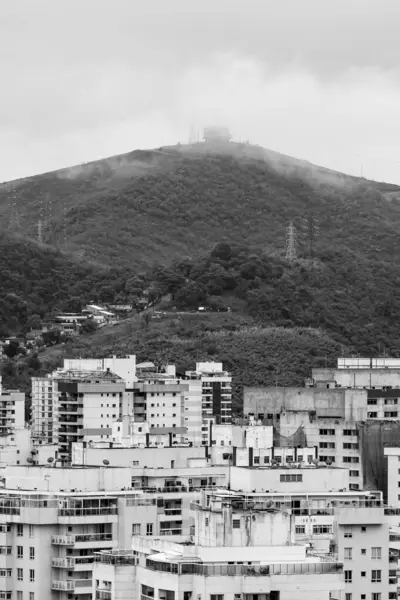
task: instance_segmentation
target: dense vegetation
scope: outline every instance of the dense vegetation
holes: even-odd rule
[[[60,348],[49,349],[37,357],[13,358],[2,365],[4,380],[10,384],[27,383],[27,376],[58,364],[64,354],[101,354],[132,351],[143,361],[159,355],[188,369],[200,358],[223,360],[237,378],[236,398],[243,384],[300,383],[317,356],[334,357],[345,351],[374,356],[383,351],[400,357],[400,300],[396,293],[400,283],[400,239],[396,232],[400,216],[397,187],[345,176],[270,152],[233,144],[226,153],[205,152],[201,146],[140,152],[0,186],[0,222],[4,230],[12,222],[11,232],[2,238],[0,256],[2,283],[0,290],[0,335],[26,330],[56,310],[78,310],[86,301],[131,301],[142,296],[145,290],[154,295],[169,293],[177,310],[192,310],[203,304],[216,310],[231,307],[234,312],[202,317],[193,315],[145,323],[139,315],[123,325],[95,333]],[[297,261],[290,265],[284,258],[286,228],[291,221],[297,226]],[[39,214],[43,220],[45,245],[34,242]],[[67,250],[57,250],[67,238]]]
[[[317,253],[340,248],[363,258],[386,259],[400,253],[400,242],[396,227],[400,214],[400,203],[386,200],[380,192],[389,193],[395,187],[350,177],[256,148],[232,144],[227,154],[205,152],[204,146],[174,148],[163,151],[136,151],[130,154],[68,170],[51,173],[0,186],[0,223],[5,230],[12,221],[14,230],[31,237],[36,236],[38,219],[43,220],[43,237],[48,244],[63,246],[65,235],[69,250],[103,265],[123,265],[136,271],[146,269],[157,263],[168,265],[173,260],[209,252],[218,241],[240,243],[283,256],[287,226],[291,220],[298,228],[298,248],[300,256],[307,257],[309,253],[307,232],[302,228],[303,219],[318,218],[319,234],[315,245]],[[19,218],[19,225],[13,217],[16,212]]]
[[[139,362],[150,360],[159,365],[173,363],[177,365],[178,373],[193,369],[197,360],[222,360],[225,366],[234,375],[234,397],[236,410],[240,411],[243,385],[302,385],[304,377],[308,376],[312,367],[324,365],[326,361],[340,354],[340,345],[321,330],[302,328],[262,327],[251,318],[232,313],[206,315],[196,314],[170,315],[160,320],[150,320],[147,327],[141,314],[115,327],[101,329],[87,337],[80,337],[72,343],[43,350],[36,359],[31,357],[5,363],[3,369],[4,384],[11,387],[17,384],[28,392],[30,388],[30,375],[43,374],[60,365],[64,357],[87,357],[91,356],[135,353]]]
[[[88,302],[98,300],[100,297],[111,301],[118,297],[125,289],[126,273],[120,269],[101,269],[97,264],[91,265],[79,259],[66,255],[54,249],[20,237],[3,234],[0,240],[0,271],[1,275],[0,298],[0,337],[23,332],[30,328],[36,328],[56,310],[71,311],[79,310]]]

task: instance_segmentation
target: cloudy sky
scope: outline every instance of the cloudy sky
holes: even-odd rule
[[[188,141],[191,125],[200,130],[204,124],[228,125],[236,139],[246,140],[338,170],[400,183],[400,0],[0,0],[0,181],[84,162],[138,148]]]

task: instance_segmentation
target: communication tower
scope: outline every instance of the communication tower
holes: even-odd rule
[[[291,221],[289,225],[286,229],[286,260],[292,263],[296,260],[297,256],[296,248],[297,238],[297,232],[296,228]]]

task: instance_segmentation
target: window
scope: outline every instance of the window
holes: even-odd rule
[[[23,536],[23,524],[17,524],[17,536],[19,537]]]
[[[35,592],[29,592],[29,600],[35,600],[34,593]]]
[[[233,519],[232,524],[233,529],[237,529],[239,528],[240,530],[240,526],[241,524],[240,519]]]
[[[371,600],[381,600],[381,593],[372,593],[371,596]]]
[[[346,528],[345,526],[344,537],[345,538],[352,538],[352,528],[351,526],[347,526]]]
[[[146,535],[149,536],[153,535],[153,524],[151,523],[147,523],[146,528]]]
[[[301,474],[281,474],[280,477],[280,482],[302,482],[303,479],[303,475]]]
[[[319,431],[319,435],[335,435],[335,430],[333,429],[320,429]]]
[[[29,537],[32,538],[34,537],[34,525],[29,525]]]
[[[362,555],[366,555],[366,549],[361,549],[361,553]]]
[[[313,528],[313,533],[316,534],[320,535],[325,534],[331,534],[332,532],[332,525],[314,525]]]
[[[345,548],[344,549],[344,559],[347,560],[352,560],[352,549],[351,547],[347,547]]]
[[[384,417],[387,418],[397,418],[398,414],[397,411],[392,411],[390,412],[384,412]]]
[[[385,400],[385,404],[388,405],[397,405],[398,403],[398,399],[396,398],[390,398],[392,399],[386,398]]]
[[[343,462],[346,463],[359,463],[359,457],[355,456],[346,456],[344,457],[343,458]]]
[[[222,594],[211,594],[210,596],[210,600],[224,600],[224,595]]]
[[[324,455],[320,455],[319,460],[322,462],[331,462],[331,463],[335,462],[335,457],[333,456]]]
[[[358,443],[354,443],[350,442],[351,443],[343,443],[343,449],[353,450],[357,450],[359,449],[359,445]]]
[[[367,402],[368,405],[377,405],[377,399],[375,399],[369,398]]]
[[[357,436],[358,434],[357,430],[349,429],[344,429],[343,431],[343,435],[348,436]]]
[[[264,464],[269,463],[269,456],[264,456]]]
[[[350,570],[346,570],[344,571],[345,579],[345,583],[352,583],[352,571]]]
[[[361,572],[361,577],[366,577],[366,572],[364,571],[365,572]]]
[[[359,477],[359,471],[357,470],[350,470],[349,473],[350,477]]]
[[[374,559],[381,559],[382,557],[382,548],[380,547],[372,547],[371,550],[371,558]]]
[[[345,600],[352,600],[352,593],[346,593],[345,596]]]
[[[381,570],[372,570],[371,575],[371,582],[374,583],[381,583]]]
[[[30,547],[29,550],[29,556],[30,560],[34,560],[35,558],[35,549],[34,547]]]
[[[17,571],[17,580],[19,581],[23,581],[23,570],[22,568],[18,568]]]
[[[21,591],[17,591],[17,600],[23,600],[23,592]]]
[[[366,526],[361,526],[361,532],[366,532],[367,530]]]
[[[295,534],[297,535],[301,535],[305,534],[305,526],[303,525],[296,525],[295,528]]]
[[[368,412],[367,415],[368,418],[377,418],[377,412]]]
[[[29,572],[29,580],[31,583],[35,582],[35,571],[32,569],[30,569]]]
[[[23,547],[21,546],[17,546],[17,558],[23,558]]]
[[[320,448],[327,448],[334,449],[335,447],[335,443],[333,442],[320,442],[319,445]]]
[[[260,464],[260,458],[259,456],[255,456],[253,462],[255,464]]]

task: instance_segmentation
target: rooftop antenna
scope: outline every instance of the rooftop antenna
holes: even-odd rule
[[[286,229],[286,260],[291,263],[295,261],[297,257],[296,248],[297,236],[297,232],[296,228],[291,221],[289,225]]]

